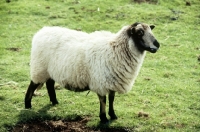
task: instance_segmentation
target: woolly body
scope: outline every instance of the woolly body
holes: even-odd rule
[[[124,26],[118,33],[114,34],[109,32],[103,31],[97,31],[89,34],[84,32],[72,30],[66,28],[56,27],[44,27],[37,33],[35,35],[32,42],[31,57],[31,80],[35,83],[45,83],[47,79],[52,78],[56,82],[70,90],[79,91],[90,90],[104,97],[110,90],[115,91],[119,93],[125,93],[130,91],[138,74],[140,68],[145,57],[146,51],[141,53],[136,47],[132,38],[128,36],[127,31],[130,26]]]

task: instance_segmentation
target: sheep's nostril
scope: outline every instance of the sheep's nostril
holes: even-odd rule
[[[156,46],[158,49],[160,46],[160,45],[156,39],[153,43],[155,47]]]

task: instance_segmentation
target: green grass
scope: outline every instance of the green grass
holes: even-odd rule
[[[30,122],[34,120],[62,119],[73,118],[77,116],[89,116],[90,120],[87,125],[91,127],[98,126],[99,120],[99,102],[97,97],[93,92],[86,96],[87,92],[79,93],[70,92],[63,89],[57,90],[57,96],[60,104],[54,107],[51,107],[46,89],[44,88],[39,91],[43,96],[34,97],[32,103],[34,109],[28,110],[24,110],[24,96],[30,80],[29,67],[31,40],[34,33],[44,26],[61,26],[73,29],[79,29],[86,32],[90,32],[98,30],[107,30],[113,32],[117,32],[122,26],[131,24],[138,21],[156,25],[154,33],[161,46],[160,50],[155,54],[148,53],[132,91],[127,94],[117,94],[115,101],[115,109],[119,119],[111,123],[109,127],[130,127],[137,131],[200,131],[200,62],[196,59],[200,54],[200,11],[200,0],[189,0],[192,6],[186,6],[184,0],[172,0],[170,1],[158,0],[156,4],[150,4],[146,3],[138,4],[130,0],[101,1],[85,0],[35,0],[31,1],[21,0],[12,0],[9,4],[4,1],[0,1],[0,96],[0,131],[7,131],[17,123],[22,122]],[[149,114],[148,118],[144,117],[138,117],[138,112],[144,112]],[[10,50],[15,47],[17,51]]]

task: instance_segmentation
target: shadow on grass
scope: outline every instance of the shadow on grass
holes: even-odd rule
[[[109,120],[109,122],[105,124],[102,124],[100,121],[99,124],[97,126],[92,128],[94,131],[107,132],[107,131],[112,132],[130,132],[134,131],[134,128],[130,128],[120,127],[110,127],[110,126],[112,123],[113,122],[116,120]]]
[[[53,107],[55,107],[50,104],[49,104],[40,109],[41,110],[36,111],[33,109],[25,109],[21,110],[18,116],[18,121],[16,125],[14,126],[10,126],[12,125],[5,124],[4,127],[6,127],[8,131],[14,132],[18,131],[22,131],[26,132],[31,131],[39,131],[37,130],[43,131],[47,131],[51,132],[56,131],[77,131],[79,130],[87,132],[93,131],[106,132],[127,132],[134,131],[134,129],[121,127],[111,127],[110,125],[113,121],[114,120],[110,120],[108,123],[104,124],[100,123],[93,127],[87,127],[87,125],[86,125],[89,120],[89,117],[83,117],[79,115],[75,114],[69,115],[66,117],[61,117],[57,116],[53,117],[52,115],[48,114],[48,110]]]
[[[53,105],[49,104],[47,105],[40,109],[41,110],[36,111],[32,109],[25,109],[21,110],[19,115],[18,116],[18,123],[22,123],[36,121],[41,121],[45,120],[52,119],[51,114],[50,116],[47,112],[52,106]]]
[[[18,120],[16,124],[16,125],[21,124],[27,123],[40,122],[46,120],[52,119],[52,117],[46,112],[53,106],[49,104],[49,105],[44,106],[43,108],[38,111],[39,112],[32,110],[34,109],[25,109],[21,110],[18,116]],[[4,126],[7,130],[8,131],[12,131],[15,126],[12,125],[14,124],[4,124]]]

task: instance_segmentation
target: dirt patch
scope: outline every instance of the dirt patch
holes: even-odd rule
[[[22,49],[20,48],[10,47],[12,48],[6,48],[6,50],[14,51],[18,52]]]
[[[88,123],[89,118],[77,118],[79,119],[71,120],[59,120],[55,121],[51,120],[49,121],[33,121],[28,123],[20,124],[16,125],[11,131],[12,132],[39,132],[37,131],[46,132],[109,132],[129,132],[134,130],[127,128],[109,128],[109,126],[101,125],[95,128],[91,128],[86,126],[87,121]]]
[[[140,3],[148,3],[155,4],[159,1],[157,0],[132,0],[133,2]]]
[[[139,112],[138,115],[138,117],[143,117],[148,118],[149,116],[149,114],[144,112]]]

